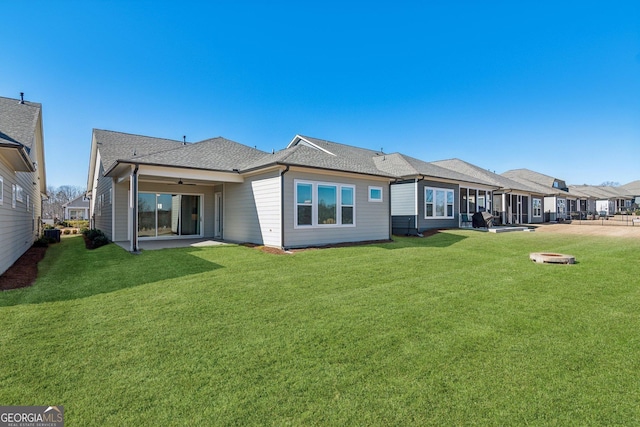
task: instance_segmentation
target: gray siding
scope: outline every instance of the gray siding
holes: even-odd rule
[[[280,246],[279,231],[280,224],[279,211],[280,200],[279,171],[275,170],[263,174],[247,177],[243,183],[225,183],[223,195],[223,240],[235,242],[249,242],[262,245]],[[261,219],[257,213],[265,213],[266,218]]]
[[[113,241],[125,241],[130,240],[130,237],[128,227],[131,211],[129,204],[129,195],[130,185],[129,181],[124,181],[115,185],[113,190],[114,226]]]
[[[290,171],[285,174],[284,191],[284,226],[285,247],[290,248],[322,245],[346,242],[353,242],[390,239],[390,220],[389,185],[387,181],[356,177],[336,176],[296,171]],[[294,182],[295,179],[319,182],[342,184],[350,184],[355,186],[355,227],[335,226],[336,227],[326,226],[307,228],[294,228],[295,199]],[[383,202],[368,202],[368,190],[369,186],[381,187],[383,191]]]
[[[8,268],[28,249],[41,234],[42,200],[39,190],[37,173],[27,172],[15,172],[0,154],[0,175],[3,179],[3,200],[0,204],[0,275]],[[12,208],[12,185],[19,185],[23,191],[23,201],[16,200],[16,208]]]
[[[95,208],[94,209],[94,224],[95,228],[103,231],[110,240],[113,240],[112,219],[112,204],[113,194],[112,190],[113,180],[112,178],[103,176],[104,171],[101,165],[100,169],[98,181],[95,193],[92,195]]]
[[[451,228],[459,228],[459,223],[458,215],[459,213],[459,185],[455,184],[429,181],[418,181],[418,223],[417,228],[420,232],[428,229]],[[454,190],[454,215],[453,219],[425,219],[425,187],[448,189]]]

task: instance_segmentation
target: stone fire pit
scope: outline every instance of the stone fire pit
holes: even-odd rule
[[[530,259],[537,263],[542,263],[565,264],[575,264],[575,257],[571,255],[555,253],[545,252],[538,252],[536,253],[530,253]]]

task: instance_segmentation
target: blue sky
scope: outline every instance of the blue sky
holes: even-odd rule
[[[0,96],[17,98],[22,90],[26,99],[43,103],[48,186],[86,185],[92,129],[97,128],[181,140],[184,134],[190,143],[219,135],[267,151],[284,148],[296,133],[388,152],[400,152],[428,161],[459,158],[499,173],[523,167],[563,179],[572,184],[599,184],[608,180],[624,184],[640,177],[640,2],[393,2],[311,2],[0,1]]]

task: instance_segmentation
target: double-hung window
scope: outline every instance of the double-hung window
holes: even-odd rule
[[[454,190],[450,189],[432,188],[425,187],[425,219],[434,218],[454,218]]]
[[[355,226],[355,185],[295,180],[295,227]]]

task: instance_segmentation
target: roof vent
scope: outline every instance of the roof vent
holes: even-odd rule
[[[183,145],[186,145],[186,135],[183,135]]]
[[[21,100],[20,99],[20,104],[24,104],[24,92],[20,92],[20,96]]]

